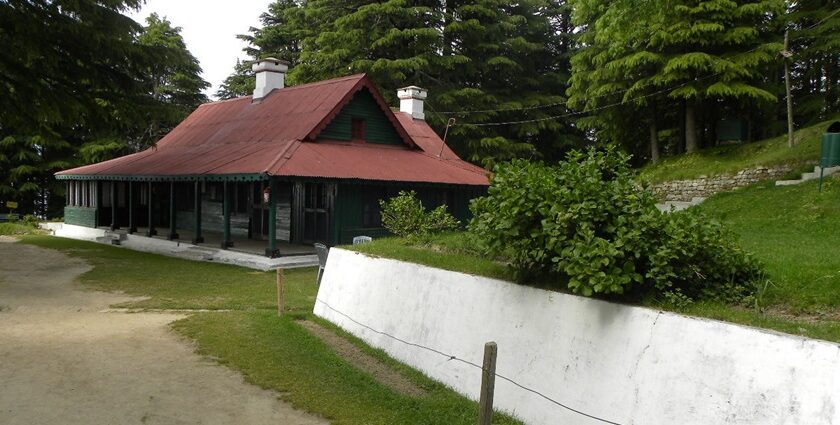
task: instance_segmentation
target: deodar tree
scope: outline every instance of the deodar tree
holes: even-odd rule
[[[367,72],[384,93],[394,93],[397,88],[413,84],[429,89],[426,112],[427,120],[442,133],[449,118],[456,117],[456,126],[450,129],[448,141],[459,153],[471,160],[487,164],[516,157],[540,156],[558,159],[562,152],[583,139],[568,119],[550,117],[567,113],[563,105],[566,80],[568,76],[568,56],[572,47],[569,35],[572,30],[567,2],[530,0],[514,3],[495,0],[351,0],[343,1],[311,0],[306,2],[276,1],[263,16],[263,26],[242,37],[253,44],[247,51],[250,57],[272,56],[293,61],[288,81],[293,84],[315,81],[361,72]],[[243,65],[228,80],[231,89],[246,69]],[[225,88],[224,95],[241,95],[245,92]],[[529,121],[514,124],[494,125],[511,121]],[[551,109],[541,106],[559,104]]]
[[[151,22],[148,30],[124,15],[125,10],[139,7],[140,1],[60,0],[45,2],[11,0],[0,2],[0,38],[3,47],[0,51],[0,202],[18,201],[21,213],[60,215],[64,204],[63,187],[53,177],[53,173],[62,169],[112,157],[152,143],[162,131],[178,122],[189,109],[202,100],[199,92],[204,84],[198,77],[197,63],[188,55],[176,29],[163,20]]]
[[[702,133],[713,127],[712,122],[729,113],[738,116],[749,115],[748,109],[777,100],[776,92],[764,76],[766,68],[778,59],[781,47],[779,35],[770,31],[785,10],[782,0],[757,1],[710,0],[706,1],[688,0],[621,1],[577,0],[575,4],[575,23],[581,27],[580,48],[572,59],[572,75],[569,93],[573,104],[594,112],[580,124],[603,132],[605,139],[620,143],[632,151],[640,152],[635,144],[640,134],[649,133],[650,159],[659,158],[659,134],[662,121],[668,119],[671,128],[679,127],[681,135],[671,150],[693,152],[701,147],[699,117],[702,112],[706,121]]]

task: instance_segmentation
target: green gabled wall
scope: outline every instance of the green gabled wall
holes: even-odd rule
[[[64,210],[64,222],[68,224],[96,228],[98,224],[97,209],[98,208],[66,206]]]
[[[318,138],[340,140],[351,140],[351,123],[353,118],[361,118],[365,120],[365,138],[368,143],[399,145],[404,144],[393,125],[388,119],[371,94],[367,89],[361,89],[353,98],[337,115],[320,134]]]

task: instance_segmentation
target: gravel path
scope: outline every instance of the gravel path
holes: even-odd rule
[[[174,314],[105,312],[110,305],[132,299],[121,295],[82,290],[72,281],[90,268],[85,263],[57,252],[17,243],[0,236],[0,424],[276,424],[289,425],[327,424],[326,420],[296,410],[278,399],[278,394],[245,383],[240,375],[195,354],[190,343],[171,331],[167,324],[184,316]]]

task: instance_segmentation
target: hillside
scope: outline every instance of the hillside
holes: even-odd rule
[[[812,167],[819,160],[821,136],[833,120],[829,120],[800,130],[795,132],[795,147],[788,148],[786,135],[751,143],[713,147],[690,154],[684,154],[666,158],[656,165],[648,165],[639,171],[639,180],[653,183],[665,181],[696,178],[700,176],[709,176],[725,174],[733,174],[740,170],[762,166],[770,166],[789,164],[798,170]]]

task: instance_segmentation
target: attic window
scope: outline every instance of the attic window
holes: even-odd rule
[[[353,118],[351,124],[351,134],[352,140],[357,141],[365,141],[365,120],[361,118]]]

